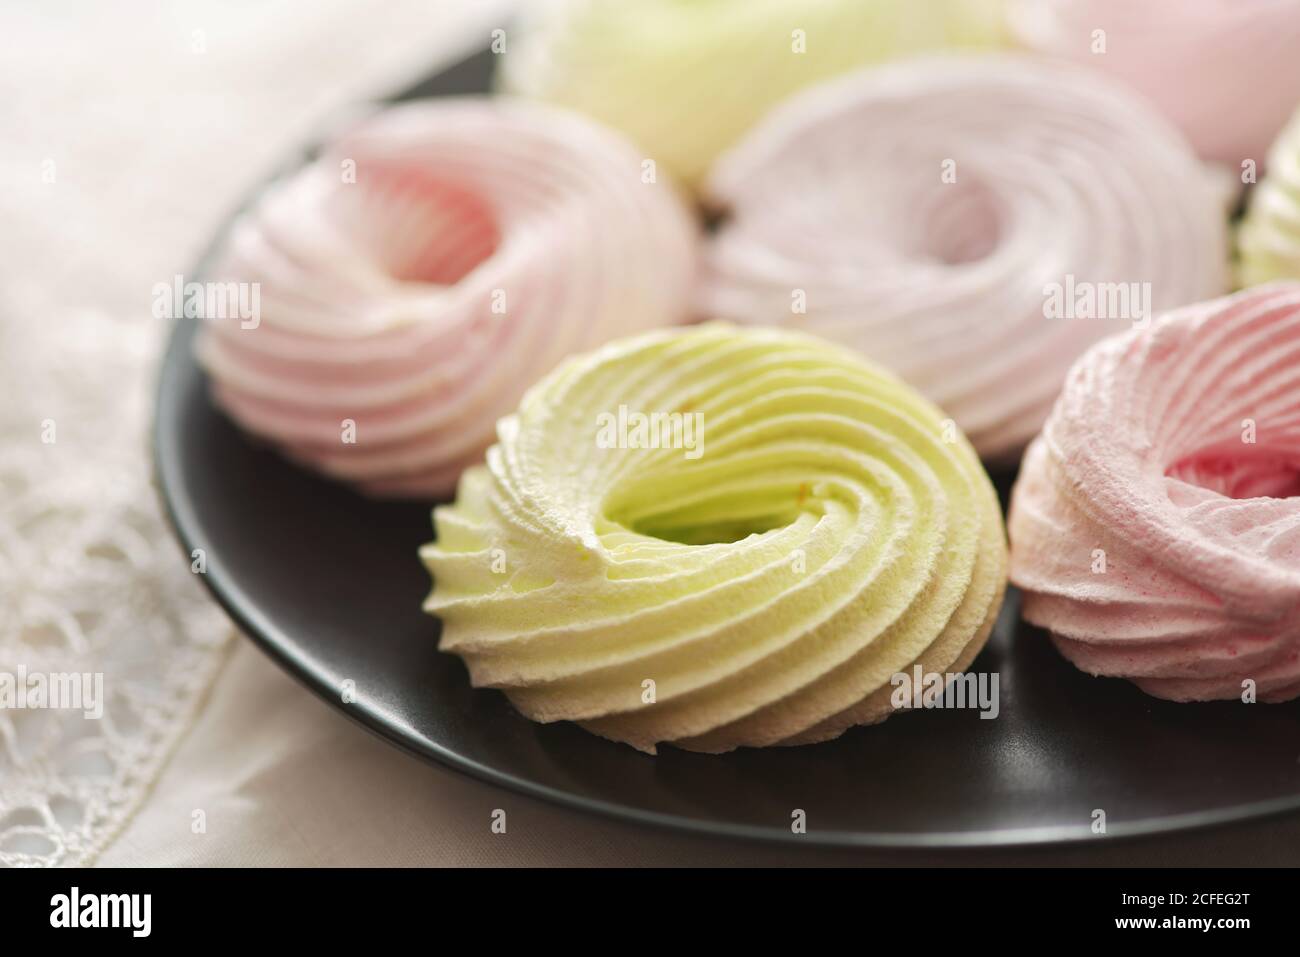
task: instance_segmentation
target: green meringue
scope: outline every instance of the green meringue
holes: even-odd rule
[[[663,168],[688,185],[698,184],[715,157],[741,137],[770,107],[797,90],[849,70],[926,51],[957,48],[989,49],[1005,45],[1002,0],[814,0],[798,4],[781,0],[539,0],[523,9],[519,28],[508,35],[497,83],[506,92],[548,100],[587,114],[626,134]]]
[[[1239,286],[1248,287],[1282,279],[1300,279],[1300,113],[1298,111],[1270,149],[1266,173],[1250,198],[1248,209],[1238,229],[1237,240]]]
[[[463,473],[455,503],[434,509],[437,541],[420,549],[435,586],[424,607],[444,622],[440,648],[463,658],[475,686],[500,688],[523,715],[540,722],[574,720],[600,735],[652,752],[661,741],[704,752],[828,740],[854,725],[880,722],[891,713],[892,678],[917,666],[942,674],[965,669],[988,638],[1005,588],[1006,544],[996,493],[970,445],[940,410],[892,375],[845,349],[796,333],[713,324],[628,338],[569,360],[527,392],[517,413],[502,419],[485,464]],[[637,430],[646,421],[676,426]]]

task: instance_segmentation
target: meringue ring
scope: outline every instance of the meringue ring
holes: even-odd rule
[[[797,327],[851,346],[896,371],[954,417],[986,460],[1011,458],[1042,426],[1071,362],[1091,343],[1165,308],[1225,292],[1228,256],[1223,192],[1174,129],[1135,96],[1075,67],[1008,56],[908,61],[848,76],[790,98],[715,166],[706,196],[727,217],[706,250],[699,311],[736,321]]]
[[[1006,11],[1010,31],[1020,43],[1039,53],[1060,57],[1102,72],[1139,93],[1180,129],[1203,158],[1230,166],[1235,174],[1243,160],[1263,161],[1267,148],[1300,101],[1300,0],[1141,0],[1011,0]]]
[[[857,67],[927,51],[950,48],[985,49],[1004,45],[1002,0],[816,0],[800,3],[776,0],[535,0],[522,9],[518,31],[510,31],[496,80],[504,91],[570,106],[626,133],[666,171],[693,188],[702,180],[713,160],[780,100],[799,89]]]
[[[290,457],[375,495],[432,496],[449,494],[464,467],[481,459],[499,417],[511,411],[526,388],[566,355],[623,335],[687,319],[698,229],[671,183],[643,181],[639,154],[622,138],[560,108],[506,99],[448,98],[394,107],[356,125],[332,143],[321,158],[273,187],[233,226],[213,276],[260,288],[260,315],[255,323],[216,316],[203,324],[196,351],[211,380],[215,399],[240,425],[280,446]]]
[[[1300,283],[1269,285],[1169,313],[1147,328],[1106,340],[1078,361],[1042,434],[1029,448],[1013,496],[1009,520],[1012,582],[1024,589],[1023,616],[1050,631],[1059,650],[1078,667],[1091,674],[1128,678],[1150,695],[1177,701],[1232,699],[1282,701],[1300,696]]]
[[[575,720],[599,735],[652,753],[660,742],[703,752],[822,741],[891,715],[899,673],[951,674],[965,669],[988,638],[1004,592],[1006,547],[997,497],[972,448],[940,411],[891,375],[843,349],[799,334],[711,324],[624,339],[568,361],[527,393],[517,413],[503,420],[485,466],[466,471],[455,503],[434,509],[437,541],[420,552],[435,582],[424,609],[442,619],[441,649],[463,658],[475,686],[501,688],[520,712],[534,721]]]
[[[1250,286],[1281,279],[1300,279],[1300,111],[1297,112],[1270,151],[1267,172],[1251,194],[1246,212],[1237,228],[1237,276],[1241,286]]]

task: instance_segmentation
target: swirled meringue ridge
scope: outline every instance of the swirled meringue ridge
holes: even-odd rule
[[[624,139],[558,107],[499,98],[442,98],[390,108],[343,133],[318,161],[273,186],[232,228],[213,275],[260,286],[261,322],[207,321],[196,346],[218,402],[238,423],[307,465],[378,495],[423,496],[450,493],[463,467],[480,460],[498,418],[512,410],[526,387],[568,354],[626,334],[686,319],[698,230],[671,184],[643,182],[640,157]]]
[[[844,350],[801,335],[710,324],[690,330],[648,333],[570,360],[528,392],[516,414],[503,420],[485,466],[465,472],[455,504],[435,509],[436,540],[420,553],[435,581],[425,609],[443,619],[441,649],[462,657],[476,686],[500,688],[523,714],[536,721],[574,720],[600,735],[652,752],[662,741],[701,751],[821,741],[891,714],[891,677],[919,665],[934,673],[963,671],[987,639],[1004,592],[1005,544],[997,498],[972,449],[940,411],[893,377]],[[598,422],[621,408],[702,416],[702,454],[693,458],[679,448],[615,447],[598,441]]]
[[[1016,456],[1045,420],[1070,364],[1088,345],[1160,310],[1226,292],[1228,249],[1223,194],[1175,130],[1134,95],[1076,67],[1013,56],[924,58],[863,71],[798,94],[779,107],[714,167],[705,193],[727,218],[706,249],[698,311],[740,322],[778,324],[811,332],[853,347],[892,369],[951,414],[987,460]],[[1151,302],[1147,314],[1052,316],[1047,289],[1118,287],[1143,289]]]
[[[1023,616],[1050,631],[1063,654],[1087,673],[1128,678],[1152,695],[1177,701],[1235,699],[1252,692],[1262,701],[1284,701],[1300,695],[1300,284],[1275,284],[1173,311],[1147,328],[1100,343],[1077,362],[1043,434],[1029,448],[1013,496],[1009,520],[1012,582],[1024,589]]]
[[[1237,230],[1238,278],[1241,285],[1250,286],[1283,279],[1300,279],[1300,111],[1297,112],[1270,151],[1270,158],[1264,178],[1251,193],[1247,210]]]
[[[656,163],[688,185],[699,184],[713,160],[781,99],[801,88],[865,64],[946,48],[983,49],[1003,44],[1002,0],[818,0],[794,5],[784,0],[574,0],[536,1],[525,10],[519,30],[509,35],[498,79],[503,90],[568,105],[628,134]]]
[[[1010,30],[1020,42],[1041,53],[1061,57],[1106,74],[1142,95],[1179,127],[1202,157],[1236,169],[1246,159],[1260,160],[1300,99],[1300,0],[1250,0],[1243,2],[1204,0],[1012,0],[1008,15]]]

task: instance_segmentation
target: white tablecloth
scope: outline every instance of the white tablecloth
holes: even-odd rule
[[[1045,863],[1073,866],[1104,864],[1295,864],[1300,846],[1300,819],[1168,837],[1160,840],[1014,852],[881,854],[707,840],[584,815],[513,794],[419,762],[369,734],[308,693],[242,638],[197,722],[162,775],[144,809],[100,859],[101,864],[322,865],[553,865],[623,866],[690,865],[1006,864]],[[506,811],[506,834],[493,834],[490,827],[495,809]],[[193,810],[205,810],[207,833],[191,833]]]
[[[492,2],[219,0],[123,6],[86,1],[0,7],[6,109],[0,111],[0,331],[0,385],[24,396],[0,422],[0,484],[8,497],[0,519],[0,668],[41,647],[52,626],[56,659],[104,671],[118,690],[104,722],[87,738],[84,724],[29,725],[25,717],[0,716],[0,848],[11,863],[190,864],[241,865],[937,863],[1297,863],[1300,817],[1150,841],[990,854],[867,854],[710,841],[581,815],[507,793],[416,761],[356,727],[289,679],[232,629],[198,587],[163,525],[147,477],[146,433],[154,363],[167,329],[149,311],[152,285],[186,269],[230,207],[294,145],[342,103],[387,91],[483,37],[503,20],[506,4]],[[121,615],[98,615],[70,605],[88,593]],[[59,444],[37,447],[47,417],[59,423]],[[506,834],[490,830],[495,809],[507,810]]]

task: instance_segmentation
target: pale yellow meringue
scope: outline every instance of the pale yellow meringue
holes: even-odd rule
[[[1250,196],[1248,208],[1237,231],[1238,279],[1241,286],[1251,286],[1281,279],[1300,279],[1300,111],[1298,111],[1271,149],[1266,173]]]
[[[435,509],[436,542],[420,550],[435,585],[424,607],[444,623],[440,648],[463,658],[475,686],[501,688],[520,712],[538,722],[576,720],[598,734],[652,752],[661,741],[700,751],[821,741],[890,716],[894,676],[920,665],[927,673],[965,670],[988,637],[1004,592],[1006,546],[997,497],[971,446],[941,411],[893,376],[844,349],[800,334],[714,325],[650,333],[571,359],[527,393],[517,413],[502,420],[485,465],[464,473],[455,504]],[[675,423],[652,444],[627,423],[655,421]]]
[[[507,32],[498,83],[509,92],[546,99],[577,109],[629,135],[658,165],[690,186],[701,180],[714,158],[743,135],[770,107],[798,89],[854,68],[921,52],[950,48],[987,49],[1003,44],[1002,0],[747,0],[537,0],[524,10],[520,29]]]

